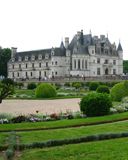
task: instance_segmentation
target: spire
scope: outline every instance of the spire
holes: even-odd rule
[[[60,48],[64,49],[62,48],[64,48],[64,44],[62,40],[60,46]]]
[[[85,44],[84,43],[83,30],[81,30],[80,41],[81,45]]]
[[[119,39],[119,44],[117,50],[118,51],[123,51],[120,41]]]

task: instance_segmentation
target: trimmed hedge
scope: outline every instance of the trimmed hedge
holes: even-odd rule
[[[27,86],[27,90],[28,89],[32,90],[36,88],[38,86],[36,84],[32,82],[31,84],[30,82]]]
[[[80,110],[89,117],[96,116],[101,116],[106,115],[110,113],[110,108],[112,107],[112,103],[111,98],[107,95],[109,94],[97,93],[91,93],[87,95],[82,98],[80,102]]]
[[[124,82],[119,83],[113,86],[111,90],[111,96],[114,101],[121,101],[123,97],[124,97],[128,96],[128,81],[124,81]]]
[[[48,147],[59,146],[69,144],[74,144],[86,142],[98,141],[103,140],[112,139],[117,138],[128,137],[128,132],[124,132],[120,133],[109,133],[103,134],[91,135],[83,137],[69,139],[55,140],[51,140],[43,142],[34,142],[30,144],[20,144],[19,147],[20,150],[28,149],[37,148],[44,148]]]
[[[89,90],[94,91],[97,89],[100,84],[99,82],[90,82],[89,85]]]
[[[39,85],[38,86],[36,89],[35,94],[37,98],[45,98],[56,97],[56,91],[55,87],[48,83],[42,83]]]
[[[110,92],[109,87],[104,85],[100,85],[97,89],[96,92],[101,93],[105,93],[109,94]]]

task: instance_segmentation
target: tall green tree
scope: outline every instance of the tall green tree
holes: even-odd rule
[[[0,76],[8,77],[7,76],[7,62],[10,60],[11,56],[11,50],[8,48],[2,48],[4,49],[0,48]]]
[[[123,63],[123,73],[126,73],[124,74],[128,73],[128,60],[124,60]]]
[[[2,100],[9,96],[10,95],[14,93],[14,83],[12,79],[6,78],[8,79],[3,79],[0,83],[0,103],[2,103]]]

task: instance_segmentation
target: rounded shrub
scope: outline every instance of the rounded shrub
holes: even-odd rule
[[[98,93],[89,93],[89,94],[83,97],[80,102],[80,110],[89,117],[96,116],[101,116],[106,115],[110,113],[110,109],[112,106],[112,101],[109,95],[108,94]]]
[[[96,91],[99,93],[108,93],[109,95],[110,92],[109,87],[104,85],[100,85],[97,89]]]
[[[80,82],[73,82],[72,85],[72,87],[76,87],[74,88],[78,89],[82,87],[82,83]]]
[[[125,82],[121,82],[113,86],[110,93],[111,93],[111,96],[114,101],[121,101],[123,97],[124,97],[128,96],[128,81],[123,81]]]
[[[90,82],[89,85],[89,90],[94,91],[98,88],[99,84],[99,82]]]
[[[35,94],[37,98],[46,98],[55,97],[56,95],[56,91],[55,87],[48,83],[42,83],[39,85],[38,86],[36,89]]]
[[[35,83],[30,83],[27,85],[27,89],[33,90],[34,89],[37,87]]]

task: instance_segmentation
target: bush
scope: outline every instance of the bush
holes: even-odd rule
[[[112,87],[111,92],[111,96],[114,101],[121,101],[123,97],[124,97],[128,96],[128,81],[123,81],[125,82],[121,82]]]
[[[64,86],[69,87],[71,86],[70,82],[66,82],[64,85]]]
[[[97,89],[96,91],[99,93],[108,93],[109,95],[110,91],[108,87],[104,85],[100,85]]]
[[[80,110],[85,114],[88,116],[101,116],[106,115],[110,113],[110,109],[112,106],[112,102],[110,98],[107,94],[99,93],[91,93],[81,99],[80,106]]]
[[[19,116],[12,118],[11,121],[13,123],[19,123],[28,121],[28,117],[27,117],[23,115],[19,115]]]
[[[80,82],[73,82],[72,85],[72,87],[76,87],[74,88],[78,89],[82,87],[82,83]]]
[[[95,91],[98,87],[99,86],[99,82],[90,82],[89,85],[89,90]]]
[[[27,85],[27,89],[33,90],[34,89],[37,87],[35,83],[30,83]]]
[[[56,89],[54,88],[55,87],[50,84],[46,83],[41,83],[36,89],[35,94],[37,98],[46,98],[55,97],[56,95]]]

